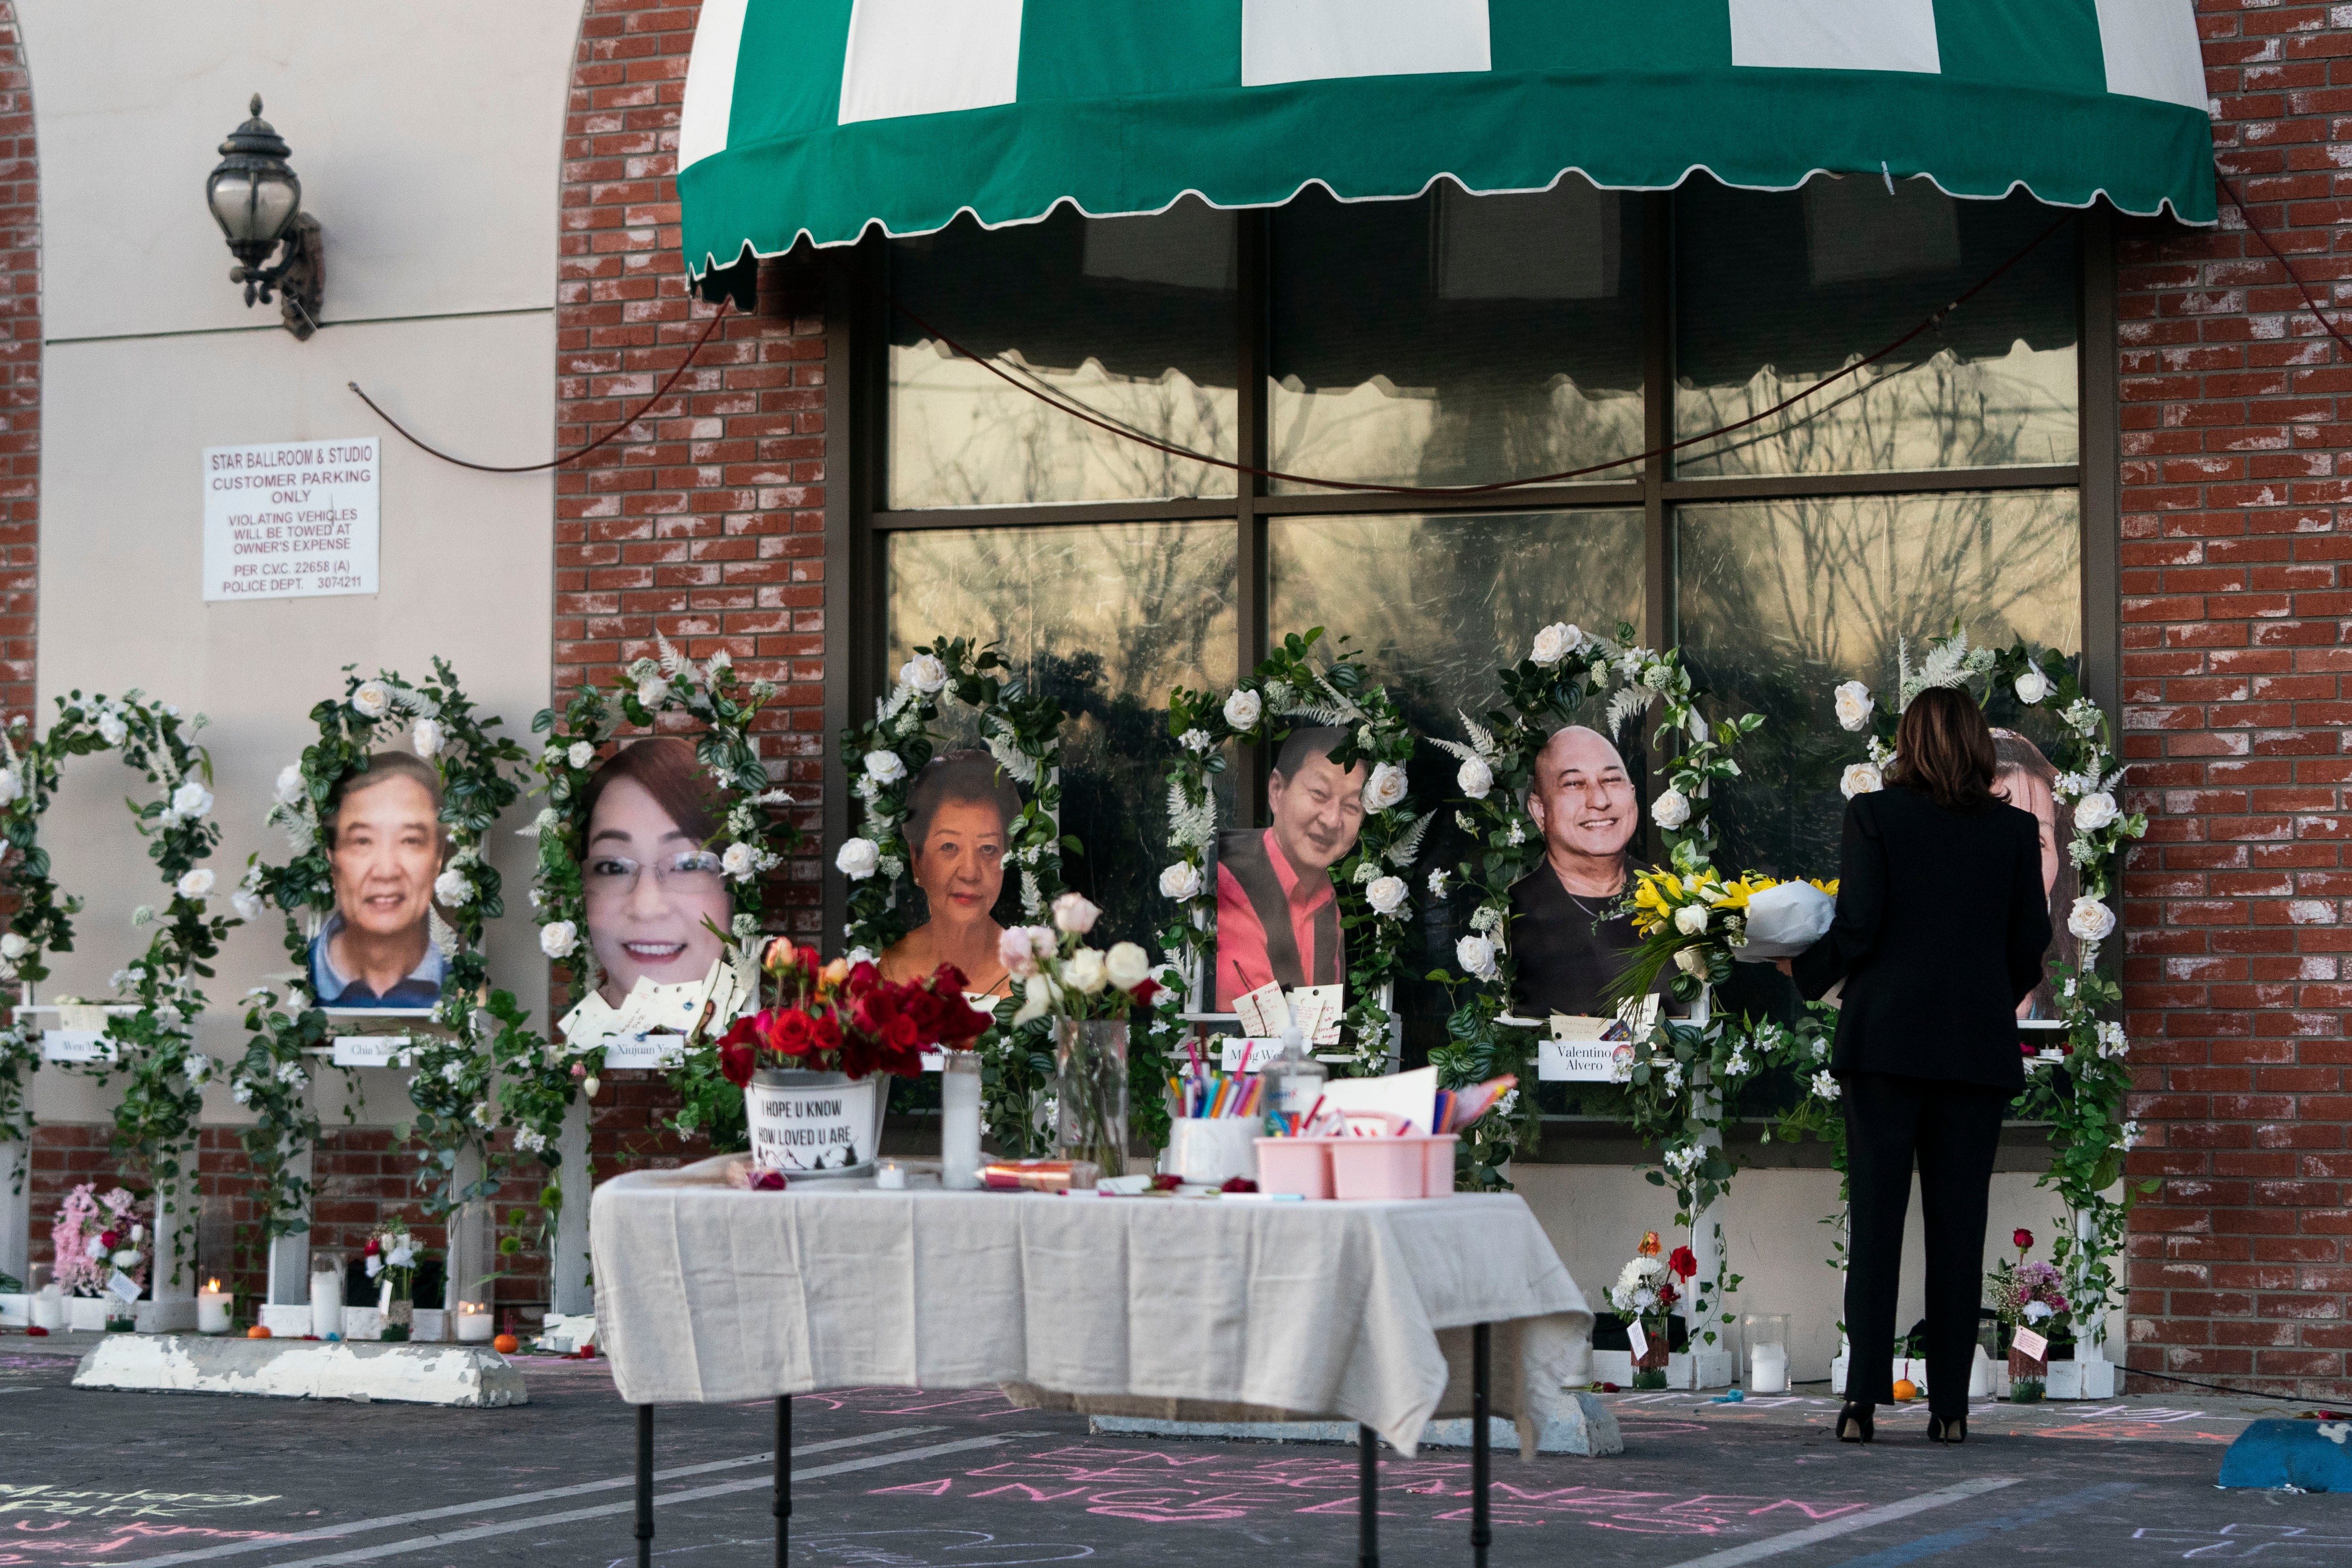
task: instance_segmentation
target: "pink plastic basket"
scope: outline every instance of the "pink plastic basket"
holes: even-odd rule
[[[1331,1140],[1331,1162],[1334,1195],[1340,1200],[1412,1199],[1447,1194],[1452,1191],[1452,1152],[1455,1135],[1417,1135]]]
[[[1452,1195],[1455,1189],[1457,1134],[1447,1133],[1418,1139],[1424,1146],[1426,1158],[1424,1195],[1434,1198]]]
[[[1332,1173],[1328,1148],[1339,1140],[1324,1138],[1290,1137],[1256,1139],[1259,1191],[1269,1194],[1296,1194],[1309,1199],[1329,1199],[1332,1195]]]

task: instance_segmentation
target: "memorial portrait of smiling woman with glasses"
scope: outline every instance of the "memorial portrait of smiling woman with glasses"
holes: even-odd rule
[[[724,816],[713,782],[687,740],[656,736],[627,745],[600,767],[583,792],[587,826],[583,871],[587,932],[603,979],[598,992],[608,1004],[619,1005],[641,977],[663,985],[700,982],[723,952],[721,936],[730,926],[733,904],[718,853],[709,847]]]

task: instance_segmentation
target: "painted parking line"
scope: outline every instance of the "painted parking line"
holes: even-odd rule
[[[1844,1561],[1837,1568],[1893,1568],[1978,1542],[1993,1533],[2013,1530],[2137,1490],[2137,1483],[2118,1482],[2097,1485],[1990,1520],[1978,1521],[1867,1555]]]
[[[632,1514],[636,1504],[632,1500],[484,1525],[350,1551],[272,1563],[268,1568],[320,1568],[382,1560],[528,1530],[549,1528],[586,1520]],[[796,1482],[1013,1442],[1013,1436],[1003,1435],[960,1440],[845,1461],[793,1474]],[[772,1477],[762,1477],[655,1496],[656,1507],[702,1500],[772,1488]],[[130,1568],[152,1568],[160,1558]]]
[[[634,1487],[634,1474],[604,1479],[326,1526],[302,1531],[195,1549],[140,1560],[136,1568],[167,1568],[178,1564],[200,1563],[311,1542],[332,1540],[421,1522]],[[888,1429],[866,1435],[797,1446],[793,1450],[793,1458],[876,1444],[943,1430],[936,1425]],[[656,1481],[684,1479],[751,1466],[772,1466],[775,1455],[770,1450],[739,1458],[660,1470],[656,1473]]]
[[[1796,1550],[2018,1484],[2021,1477],[1989,1477],[1975,1479],[1761,1541],[1729,1548],[1675,1564],[1672,1568],[1730,1568]]]

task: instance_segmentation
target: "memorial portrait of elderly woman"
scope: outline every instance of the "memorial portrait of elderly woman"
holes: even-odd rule
[[[2045,958],[2043,978],[2016,1008],[2020,1019],[2046,1020],[2060,1016],[2055,994],[2046,968],[2051,962],[2075,964],[2078,943],[2066,924],[2077,891],[2077,875],[2067,851],[2074,832],[2072,810],[2056,798],[2057,772],[2032,741],[2010,730],[1994,729],[1994,795],[2032,815],[2039,826],[2042,880],[2054,937]]]
[[[430,939],[429,922],[434,884],[446,855],[447,838],[439,820],[443,795],[438,773],[430,763],[408,752],[381,752],[344,776],[333,788],[321,813],[321,837],[330,866],[335,909],[309,947],[310,988],[321,1006],[334,1008],[429,1009],[439,998],[446,963]]]
[[[1328,755],[1346,736],[1338,727],[1294,729],[1278,752],[1266,785],[1270,827],[1230,830],[1219,835],[1215,1007],[1231,1012],[1236,998],[1273,982],[1288,991],[1301,986],[1342,984],[1347,975],[1343,941],[1330,868],[1354,851],[1366,815],[1362,797],[1368,772],[1362,762],[1342,770]]]
[[[660,984],[698,984],[720,957],[732,916],[731,896],[718,851],[709,846],[725,816],[715,784],[686,739],[663,736],[640,740],[620,750],[593,774],[583,799],[588,830],[583,851],[585,921],[591,948],[603,976],[598,994],[618,1006],[641,977]]]
[[[950,963],[966,976],[968,993],[992,996],[1007,994],[1011,980],[998,951],[1003,927],[992,914],[1003,891],[1013,826],[1023,807],[1018,792],[989,752],[961,749],[936,757],[925,766],[909,790],[906,837],[910,857],[909,871],[926,903],[926,920],[880,955],[882,976],[895,982],[917,981]]]
[[[1584,726],[1570,726],[1554,733],[1538,753],[1526,807],[1543,836],[1545,860],[1511,889],[1510,945],[1517,957],[1517,1010],[1525,1016],[1609,1015],[1607,994],[1639,942],[1629,918],[1612,912],[1629,879],[1628,848],[1641,823],[1633,782],[1621,752],[1605,735]]]

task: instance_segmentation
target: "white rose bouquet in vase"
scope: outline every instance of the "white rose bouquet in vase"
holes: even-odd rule
[[[1023,982],[1023,1003],[1013,1018],[1014,1027],[1043,1016],[1054,1019],[1056,1043],[1055,1091],[1057,1141],[1066,1158],[1092,1162],[1106,1177],[1124,1173],[1128,1122],[1128,1016],[1131,1008],[1148,1007],[1162,987],[1144,950],[1135,942],[1116,942],[1106,951],[1087,943],[1101,911],[1082,895],[1071,891],[1057,898],[1051,908],[1053,925],[1008,927],[1001,939],[1000,954],[1011,973]]]
[[[403,1221],[395,1218],[368,1239],[362,1255],[367,1277],[380,1288],[379,1306],[383,1314],[383,1341],[404,1342],[410,1339],[414,1315],[414,1278],[422,1252]]]

